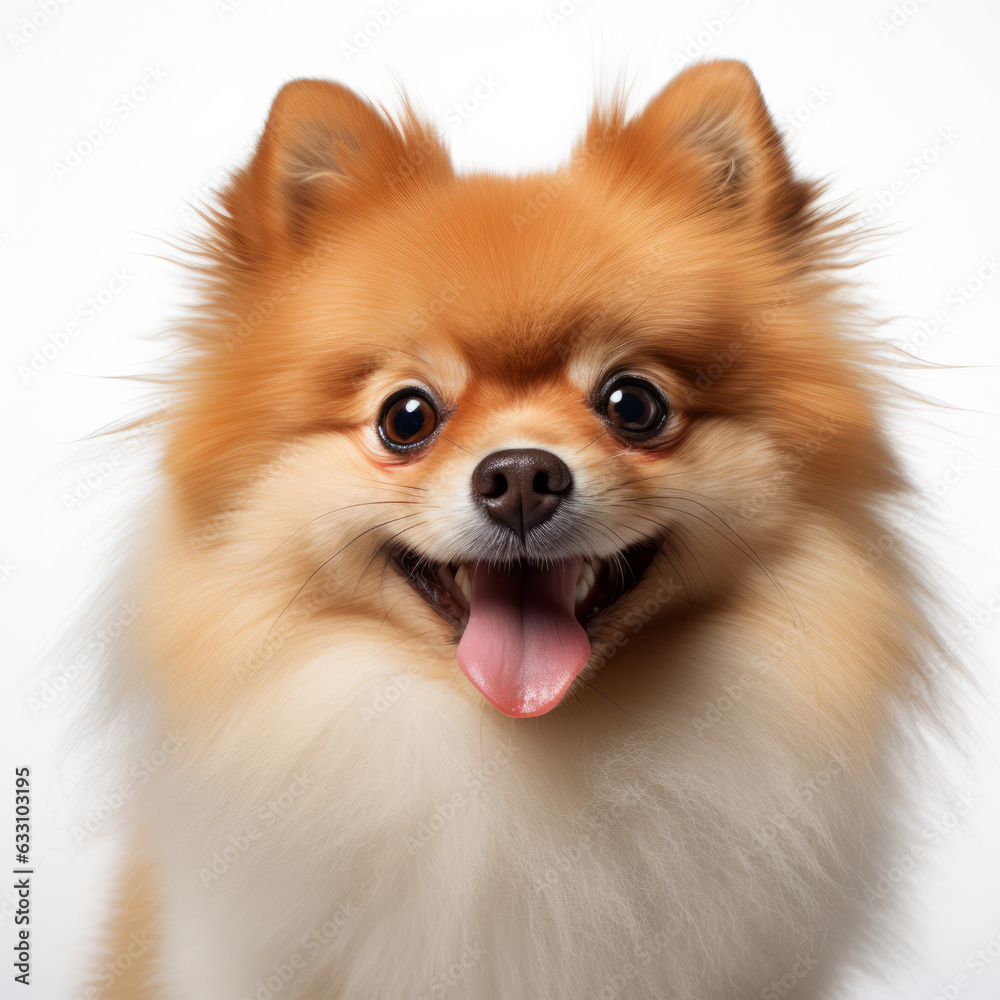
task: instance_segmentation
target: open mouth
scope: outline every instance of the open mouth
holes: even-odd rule
[[[510,563],[429,563],[410,550],[399,550],[393,558],[403,575],[437,613],[454,627],[460,638],[457,653],[459,667],[492,704],[505,714],[516,718],[541,715],[555,707],[590,658],[591,648],[586,628],[636,586],[650,564],[657,547],[651,541],[627,548],[606,561],[578,556],[542,564],[525,561]]]

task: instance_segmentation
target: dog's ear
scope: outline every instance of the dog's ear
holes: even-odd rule
[[[273,242],[287,248],[310,245],[327,213],[344,214],[374,198],[440,170],[451,172],[449,158],[432,132],[419,123],[408,105],[400,129],[370,103],[342,85],[320,80],[298,80],[285,85],[275,98],[253,160],[230,189],[226,208],[248,239],[262,248]]]
[[[796,215],[807,198],[806,186],[793,183],[791,167],[779,133],[769,113],[757,83],[749,68],[743,62],[726,60],[696,64],[677,75],[635,118],[614,130],[610,143],[633,177],[645,176],[663,189],[701,195],[701,200],[716,205],[742,208],[754,215],[764,214],[777,219]],[[587,143],[595,142],[593,121]],[[605,119],[603,131],[607,142],[609,124]]]

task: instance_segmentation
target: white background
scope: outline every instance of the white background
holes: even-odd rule
[[[4,503],[0,532],[0,588],[4,614],[3,789],[15,765],[30,764],[34,773],[35,977],[37,998],[69,997],[94,960],[90,950],[116,865],[114,845],[98,833],[77,845],[79,774],[60,741],[85,679],[39,710],[39,657],[74,614],[108,560],[106,538],[137,494],[144,465],[141,441],[109,468],[106,444],[81,445],[84,434],[134,413],[150,397],[148,386],[122,377],[149,371],[170,345],[152,337],[170,326],[184,295],[184,274],[163,260],[222,171],[244,160],[277,88],[297,75],[335,78],[392,105],[401,82],[446,136],[458,167],[518,170],[558,165],[582,127],[594,94],[620,77],[632,82],[634,107],[659,90],[687,56],[743,58],[753,67],[803,174],[830,176],[833,197],[847,198],[888,232],[857,276],[888,322],[885,334],[946,368],[914,374],[907,382],[952,407],[923,410],[897,431],[926,504],[913,529],[935,550],[935,574],[959,610],[951,635],[983,685],[971,702],[969,731],[980,747],[939,797],[920,805],[928,823],[948,824],[948,806],[964,794],[975,803],[962,829],[948,829],[933,857],[919,861],[894,891],[907,894],[905,935],[914,951],[886,983],[858,982],[843,995],[874,1000],[930,1000],[964,971],[970,978],[950,994],[971,1000],[1000,997],[1000,960],[979,976],[965,966],[974,951],[1000,939],[1000,770],[995,759],[1000,547],[997,525],[998,355],[998,256],[998,126],[1000,8],[989,0],[855,0],[817,4],[793,0],[585,1],[523,0],[484,4],[425,0],[392,0],[395,11],[369,39],[357,33],[388,0],[68,0],[5,0],[0,17],[2,171],[0,243]],[[0,954],[11,954],[10,890],[0,879]],[[0,807],[0,872],[10,861],[9,805]],[[13,985],[7,956],[0,965],[0,996],[30,996]],[[24,367],[45,347],[52,357],[25,378]],[[109,127],[88,153],[86,139],[104,119]],[[106,300],[88,322],[88,298]]]

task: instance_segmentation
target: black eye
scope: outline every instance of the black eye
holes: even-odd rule
[[[623,438],[639,440],[650,438],[660,430],[669,412],[669,405],[661,392],[653,385],[635,377],[626,375],[614,378],[604,388],[599,409],[602,415]]]
[[[378,428],[382,441],[390,450],[399,451],[408,450],[425,441],[433,434],[438,422],[437,412],[433,403],[420,390],[406,389],[389,398],[384,407]]]

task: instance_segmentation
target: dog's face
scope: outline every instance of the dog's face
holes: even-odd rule
[[[568,168],[555,174],[506,179],[485,175],[455,177],[437,141],[408,114],[399,130],[344,88],[312,82],[292,83],[278,97],[255,160],[226,195],[212,327],[201,326],[202,354],[172,446],[171,466],[192,522],[226,508],[255,482],[252,502],[279,564],[303,591],[324,585],[331,609],[383,645],[421,637],[424,670],[447,672],[457,663],[474,687],[507,716],[547,713],[637,614],[651,628],[731,594],[818,511],[849,507],[853,497],[879,483],[883,446],[873,426],[861,364],[831,330],[830,289],[813,276],[825,251],[806,186],[793,180],[780,142],[746,67],[726,62],[700,67],[681,75],[630,123],[617,110],[596,116]]]

